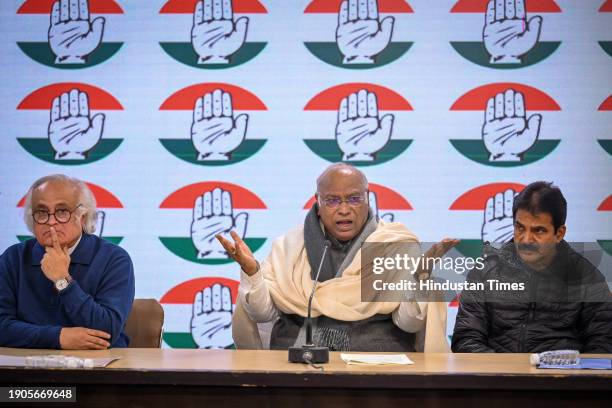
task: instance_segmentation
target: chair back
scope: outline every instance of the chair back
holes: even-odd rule
[[[126,322],[125,331],[130,340],[129,345],[130,348],[161,348],[162,329],[164,321],[164,310],[157,300],[153,299],[135,299],[130,313]]]

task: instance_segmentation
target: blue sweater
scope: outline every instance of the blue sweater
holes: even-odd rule
[[[59,335],[62,327],[83,327],[101,330],[111,334],[111,347],[128,347],[129,340],[124,331],[124,326],[132,306],[135,289],[135,281],[131,259],[125,250],[93,235],[83,233],[80,242],[71,255],[69,272],[74,280],[67,288],[58,293],[50,280],[46,278],[41,269],[41,260],[46,250],[34,239],[9,247],[0,258],[0,346],[26,348],[60,349]]]

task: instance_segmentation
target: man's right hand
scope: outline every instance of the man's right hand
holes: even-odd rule
[[[254,275],[258,270],[258,264],[253,254],[248,246],[236,232],[232,230],[230,234],[234,241],[234,243],[224,237],[220,234],[217,234],[216,237],[227,252],[229,257],[233,259],[238,263],[239,263],[243,271],[250,276]]]
[[[109,341],[111,337],[108,333],[98,330],[81,327],[65,327],[61,329],[59,341],[61,349],[80,350],[103,350],[110,347]]]

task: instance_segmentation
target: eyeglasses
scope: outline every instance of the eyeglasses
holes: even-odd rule
[[[32,214],[34,221],[38,224],[46,224],[49,220],[52,215],[54,216],[56,221],[61,224],[69,222],[73,213],[80,207],[83,205],[79,203],[75,209],[71,211],[67,209],[61,208],[52,213],[46,210],[35,210]]]
[[[365,201],[365,197],[361,195],[354,195],[347,198],[348,199],[343,199],[339,197],[331,197],[320,200],[326,207],[331,208],[338,208],[345,201],[349,206],[353,207],[357,207],[361,205]]]

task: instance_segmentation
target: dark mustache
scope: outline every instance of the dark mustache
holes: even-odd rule
[[[538,244],[534,244],[526,243],[524,244],[518,244],[518,250],[521,251],[537,251],[539,250],[539,246]]]

